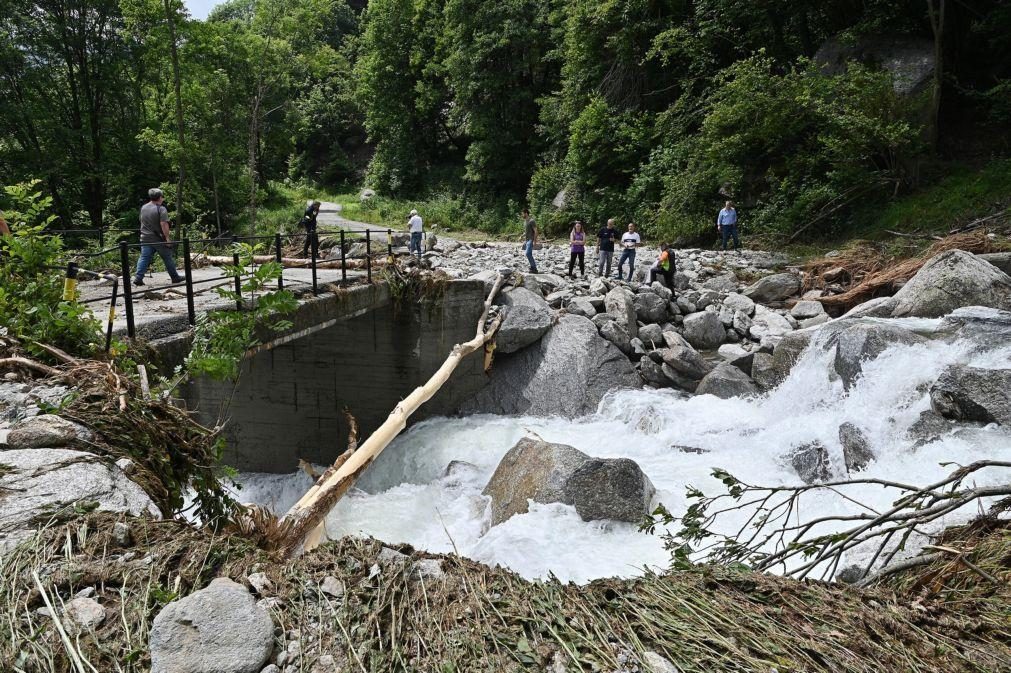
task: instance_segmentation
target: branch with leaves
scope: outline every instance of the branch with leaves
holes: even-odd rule
[[[799,486],[768,487],[749,484],[718,468],[711,473],[725,485],[726,492],[711,497],[692,487],[687,494],[692,503],[683,516],[676,517],[661,505],[641,528],[653,534],[657,527],[680,523],[680,530],[663,534],[675,567],[687,567],[700,558],[720,564],[744,564],[758,570],[775,570],[801,579],[817,573],[822,580],[834,577],[847,553],[861,547],[870,552],[860,574],[867,577],[873,568],[888,567],[905,548],[914,534],[932,538],[932,525],[956,511],[992,498],[1001,498],[989,507],[987,516],[996,516],[1011,509],[1011,483],[978,487],[967,478],[987,468],[1011,468],[1011,462],[984,460],[960,467],[940,481],[924,487],[876,478],[853,479]],[[827,515],[804,520],[799,515],[802,497],[828,491],[860,508],[853,514]],[[895,491],[897,496],[888,510],[878,511],[846,493],[851,487],[873,485]],[[745,514],[747,519],[732,534],[718,533],[713,529],[728,517]],[[833,532],[818,533],[828,526]]]

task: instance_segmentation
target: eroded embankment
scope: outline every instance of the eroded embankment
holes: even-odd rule
[[[1,560],[0,659],[26,671],[73,671],[78,658],[90,670],[148,671],[150,664],[148,638],[151,622],[163,605],[224,575],[248,586],[250,573],[264,573],[255,582],[261,606],[268,610],[275,625],[272,660],[279,654],[298,671],[368,671],[651,670],[645,663],[663,657],[683,671],[1001,671],[1011,667],[1006,609],[1011,600],[1011,529],[976,530],[973,550],[967,557],[982,573],[958,563],[939,563],[895,580],[902,592],[885,588],[858,590],[835,584],[795,581],[747,571],[707,568],[628,580],[602,580],[583,586],[527,581],[510,572],[453,556],[434,556],[402,548],[403,559],[373,540],[347,539],[325,545],[295,561],[275,562],[240,537],[216,535],[175,522],[128,518],[129,540],[114,515],[95,513],[54,525]],[[63,604],[76,595],[90,596],[105,610],[99,624],[78,630],[65,615],[59,620],[69,635],[62,639],[45,603]]]

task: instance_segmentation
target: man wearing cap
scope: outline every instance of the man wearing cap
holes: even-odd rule
[[[149,202],[143,205],[140,211],[140,241],[142,247],[135,274],[134,285],[144,286],[143,280],[144,276],[151,264],[153,256],[157,252],[163,261],[173,284],[183,282],[176,269],[172,253],[168,213],[167,209],[163,204],[163,192],[159,189],[153,188],[148,191]]]
[[[423,227],[423,219],[418,215],[418,211],[412,209],[410,215],[408,224],[411,237],[409,248],[410,252],[416,252],[419,256],[421,253],[421,246]]]

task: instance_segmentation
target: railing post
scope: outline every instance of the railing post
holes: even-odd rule
[[[112,276],[113,287],[111,296],[106,333],[105,348],[105,352],[109,353],[111,347],[111,343],[115,316],[115,309],[118,292],[118,277]]]
[[[128,249],[128,243],[124,240],[119,241],[121,264],[121,276],[123,284],[123,293],[125,312],[126,316],[128,337],[132,339],[136,336],[132,301],[131,280],[131,274]]]
[[[341,229],[340,234],[341,265],[342,282],[346,282],[347,277],[346,268],[346,261],[345,238],[345,233],[344,229]]]
[[[366,251],[367,273],[367,280],[371,285],[372,279],[371,254],[371,244],[370,229],[366,229],[365,233],[366,235]]]
[[[317,272],[318,239],[317,234],[315,230],[306,235],[311,236],[310,246],[311,258],[312,290],[314,296],[318,295]]]
[[[237,296],[236,303],[237,310],[241,311],[243,308],[243,304],[241,294],[241,274],[239,270],[240,261],[237,247],[238,239],[234,234],[232,238],[233,248],[233,265],[236,274],[234,278],[235,290]]]
[[[392,242],[392,229],[388,229],[388,256],[391,260],[393,256],[392,247],[393,249]]]
[[[193,289],[192,268],[190,254],[190,242],[188,237],[183,239],[184,271],[188,318],[188,324],[194,327],[196,320]]]
[[[64,288],[62,300],[66,302],[73,302],[76,300],[77,292],[76,290],[77,286],[78,266],[76,262],[68,262],[66,269]]]
[[[100,226],[98,230],[99,236],[100,249],[104,249],[105,245],[105,228]]]
[[[280,233],[278,231],[275,235],[274,245],[275,247],[275,257],[276,261],[281,267],[281,272],[278,278],[278,290],[284,290],[283,277],[283,271],[284,269],[282,259],[282,251],[281,247],[282,245]]]

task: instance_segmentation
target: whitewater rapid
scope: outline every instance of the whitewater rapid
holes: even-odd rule
[[[754,485],[789,485],[802,483],[787,459],[792,447],[817,441],[829,449],[835,477],[846,477],[837,428],[846,421],[863,429],[878,459],[858,475],[925,485],[941,479],[955,469],[951,464],[1011,456],[1011,434],[995,425],[949,433],[914,450],[906,431],[930,405],[929,387],[947,365],[958,363],[989,368],[1011,366],[1011,344],[981,345],[964,340],[953,343],[937,340],[911,346],[895,346],[864,366],[863,375],[849,391],[830,375],[834,350],[823,348],[817,338],[780,387],[758,398],[728,400],[656,390],[619,391],[606,396],[594,414],[578,419],[482,416],[432,419],[418,424],[394,441],[326,520],[328,536],[365,535],[434,552],[454,552],[484,563],[503,565],[528,578],[557,577],[564,581],[586,582],[599,577],[641,575],[644,566],[667,567],[670,559],[659,536],[639,532],[637,525],[609,521],[583,522],[569,505],[532,503],[530,511],[489,528],[488,500],[481,493],[503,455],[521,438],[532,433],[547,441],[567,444],[595,457],[627,457],[636,461],[658,489],[656,499],[677,515],[687,508],[686,487],[692,486],[712,495],[723,490],[710,471],[717,466]],[[274,475],[240,474],[238,498],[284,513],[312,483],[306,474]],[[828,492],[803,496],[800,519],[861,511],[855,504]],[[887,508],[899,493],[868,485],[847,489],[846,494],[879,511]],[[888,321],[928,335],[940,324],[934,320]],[[978,485],[1000,482],[998,470],[976,473]],[[961,522],[975,513],[972,509],[938,522],[938,527]],[[723,519],[721,529],[727,533],[744,522],[743,515]],[[858,562],[866,552],[857,549],[846,562]],[[703,453],[681,451],[673,446],[699,448]]]

